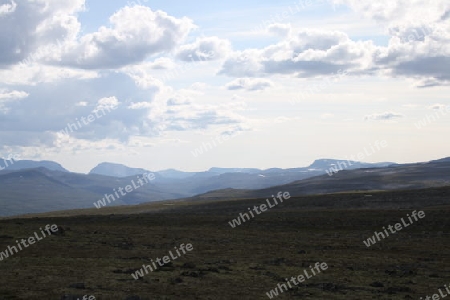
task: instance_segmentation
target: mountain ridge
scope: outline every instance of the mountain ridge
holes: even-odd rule
[[[306,195],[353,191],[387,190],[423,188],[450,185],[450,158],[422,163],[398,165],[400,164],[380,163],[388,166],[382,167],[378,164],[370,164],[371,167],[339,170],[327,174],[325,167],[334,166],[337,160],[316,161],[316,166],[322,169],[301,168],[256,170],[249,168],[256,173],[237,172],[237,168],[214,169],[203,172],[184,174],[174,170],[167,171],[173,174],[166,177],[156,172],[153,180],[138,189],[128,193],[116,201],[107,205],[132,205],[158,201],[195,198],[200,199],[211,198],[218,199],[258,197],[264,198],[281,190],[289,191],[293,195]],[[84,174],[58,170],[52,170],[42,167],[33,169],[13,170],[0,171],[0,189],[2,193],[0,200],[0,216],[5,216],[61,210],[93,207],[93,203],[112,193],[121,187],[125,187],[142,174],[145,169],[131,169],[132,176],[118,177],[95,174]],[[119,166],[119,170],[131,171]],[[224,170],[233,172],[221,174]]]
[[[30,169],[42,167],[52,170],[65,172],[69,172],[67,169],[63,168],[61,164],[53,161],[43,160],[42,161],[24,160],[4,159],[0,158],[0,171],[14,171],[26,169]]]

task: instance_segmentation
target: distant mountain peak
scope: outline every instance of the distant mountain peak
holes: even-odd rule
[[[309,169],[324,170],[328,169],[332,167],[338,167],[344,169],[370,168],[375,168],[386,167],[391,165],[395,165],[395,163],[389,162],[368,163],[364,162],[354,161],[350,160],[330,159],[317,159],[308,167]]]
[[[91,174],[101,175],[115,177],[126,177],[144,174],[145,173],[149,173],[149,171],[141,168],[132,168],[122,164],[112,163],[108,162],[104,162],[99,164],[88,173]]]
[[[13,160],[13,161],[0,158],[0,170],[13,171],[29,169],[41,168],[45,168],[49,170],[53,171],[70,172],[60,165],[60,164],[53,161],[49,161],[45,160],[41,161],[25,160]]]
[[[330,159],[329,158],[325,159],[318,159],[313,162],[308,168],[313,169],[326,169],[336,165],[336,164],[341,163],[349,162],[352,164],[361,164],[360,162],[350,161],[334,159]]]

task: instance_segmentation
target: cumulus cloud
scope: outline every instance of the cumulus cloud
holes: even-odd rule
[[[68,78],[79,79],[95,78],[99,75],[94,72],[77,70],[59,66],[45,65],[46,61],[52,59],[59,54],[64,47],[75,40],[80,31],[81,25],[77,18],[77,13],[84,10],[84,0],[65,1],[53,0],[40,0],[36,1],[20,0],[15,0],[1,6],[2,14],[0,14],[0,67],[0,82],[6,85],[34,85],[45,82],[53,82]]]
[[[227,40],[221,39],[217,37],[203,37],[197,39],[194,43],[186,45],[181,46],[179,50],[176,53],[176,57],[180,60],[188,62],[195,61],[208,61],[217,60],[222,58],[226,56],[231,50],[231,43]]]
[[[159,90],[163,87],[163,82],[154,76],[151,71],[152,69],[153,63],[144,63],[138,65],[128,66],[121,69],[121,73],[122,72],[134,80],[135,84],[142,89]]]
[[[171,51],[186,38],[191,29],[195,27],[192,21],[185,17],[179,19],[169,15],[165,12],[161,11],[153,11],[149,7],[141,6],[128,6],[119,10],[109,18],[110,23],[109,27],[102,26],[96,32],[82,36],[76,43],[66,45],[61,55],[60,60],[61,64],[84,69],[113,69],[143,61],[151,55]]]
[[[262,58],[261,50],[255,49],[246,49],[248,50],[233,52],[235,53],[230,54],[226,61],[224,63],[219,73],[220,74],[228,75],[234,77],[244,77],[242,76],[251,77],[255,77],[258,75],[263,75],[263,71]]]
[[[372,68],[372,57],[376,48],[371,41],[364,41],[353,42],[345,33],[334,31],[300,29],[302,30],[297,30],[288,37],[280,42],[262,49],[250,49],[233,53],[225,62],[222,67],[220,74],[224,74],[237,77],[263,77],[275,74],[286,74],[296,77],[303,77],[305,78],[333,74],[340,70],[347,70],[351,72],[356,73]]]
[[[450,70],[444,66],[450,64],[450,13],[450,3],[445,0],[430,1],[426,0],[383,0],[379,1],[339,0],[333,2],[349,5],[357,13],[374,20],[384,27],[391,38],[387,47],[379,47],[374,56],[374,62],[387,76],[412,78],[417,79],[417,87],[430,87],[450,84]]]
[[[380,23],[389,38],[387,45],[380,46],[369,40],[354,41],[344,32],[291,27],[286,24],[273,24],[267,29],[282,38],[265,47],[232,52],[230,41],[216,37],[201,37],[187,44],[186,38],[195,26],[190,19],[171,16],[164,12],[137,5],[120,9],[111,16],[108,23],[91,33],[82,34],[77,14],[84,9],[85,0],[5,0],[0,5],[0,111],[2,118],[1,143],[21,146],[54,145],[70,140],[57,134],[67,125],[100,109],[112,109],[108,115],[73,133],[69,138],[87,149],[90,144],[101,147],[113,142],[125,144],[135,136],[153,137],[168,131],[177,131],[203,129],[215,126],[238,129],[247,127],[248,120],[239,113],[243,110],[242,98],[234,96],[232,104],[212,105],[199,104],[196,97],[206,98],[212,87],[198,82],[182,91],[165,85],[163,78],[174,78],[195,68],[193,61],[225,60],[219,73],[232,76],[225,88],[232,90],[256,91],[268,89],[275,84],[268,78],[279,76],[297,78],[332,76],[343,70],[347,76],[372,75],[412,78],[417,80],[419,86],[428,87],[450,84],[450,54],[449,1],[437,0],[430,4],[424,0],[338,0],[334,1],[350,6],[354,11]],[[367,115],[366,120],[382,121],[403,118],[402,114],[390,112]],[[176,60],[182,60],[187,68],[177,69]],[[162,70],[169,70],[164,76],[157,76]]]
[[[331,0],[336,4],[344,4],[349,6],[356,12],[364,16],[375,20],[381,23],[388,23],[410,21],[408,20],[416,19],[433,18],[434,14],[444,15],[448,10],[448,2],[445,0],[435,0],[431,1],[427,0],[381,0],[377,1],[361,0]]]
[[[383,0],[379,1],[361,0],[333,0],[335,4],[346,4],[356,12],[379,23],[389,38],[388,46],[375,45],[372,40],[360,41],[353,40],[346,34],[338,31],[291,28],[285,24],[273,24],[268,27],[269,31],[284,37],[284,40],[261,49],[248,49],[232,53],[224,63],[219,73],[234,77],[264,77],[278,74],[305,78],[333,74],[340,69],[346,70],[349,75],[375,75],[410,78],[415,80],[418,87],[430,87],[442,85],[450,85],[450,69],[446,67],[450,64],[450,2],[443,0],[430,1],[422,0]]]
[[[176,68],[172,55],[179,60],[194,54],[206,61],[224,58],[231,50],[231,42],[215,37],[199,38],[193,44],[183,45],[188,34],[195,26],[190,19],[173,17],[162,11],[154,11],[147,7],[136,5],[120,9],[110,17],[109,23],[92,33],[82,35],[77,13],[84,9],[85,0],[62,1],[56,0],[15,0],[1,2],[0,8],[0,114],[4,115],[0,140],[11,147],[59,147],[67,143],[75,146],[74,151],[96,147],[102,149],[108,145],[124,145],[135,137],[144,136],[148,138],[159,136],[168,131],[181,131],[195,129],[204,129],[216,126],[231,126],[240,127],[247,120],[239,114],[240,105],[203,105],[196,103],[195,97],[204,92],[206,85],[202,83],[195,83],[187,90],[176,90],[166,85],[155,75],[162,70],[172,70]],[[60,134],[70,124],[76,124],[90,115],[102,111],[109,112],[85,126],[79,127],[68,135]]]
[[[0,45],[0,68],[7,68],[20,62],[26,59],[43,47],[73,38],[79,32],[80,26],[75,14],[84,9],[84,0],[63,1],[55,0],[41,0],[37,1],[17,0],[11,1],[0,6],[0,39],[2,42]]]
[[[393,112],[386,112],[382,113],[376,113],[369,115],[365,116],[365,120],[368,121],[368,120],[381,121],[387,121],[402,118],[404,117],[404,115],[399,113]]]
[[[266,89],[273,86],[274,85],[272,81],[266,79],[254,78],[239,78],[235,80],[234,80],[226,85],[227,90],[238,90],[243,89],[249,91],[258,91]]]

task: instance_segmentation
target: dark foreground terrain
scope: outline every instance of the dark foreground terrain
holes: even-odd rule
[[[99,299],[268,299],[267,293],[286,278],[296,277],[316,262],[325,262],[330,267],[325,271],[282,294],[274,299],[417,299],[438,293],[438,289],[450,284],[450,187],[425,190],[363,194],[359,193],[292,198],[234,229],[227,223],[246,211],[248,207],[264,203],[266,199],[217,202],[174,203],[162,210],[149,211],[145,206],[135,207],[147,213],[134,214],[117,206],[113,214],[58,217],[44,216],[0,221],[0,252],[19,239],[29,237],[47,224],[57,224],[63,234],[51,236],[0,262],[0,299],[82,299],[83,295],[92,295]],[[183,243],[191,243],[194,249],[156,272],[152,272],[137,281],[130,274]],[[394,225],[414,210],[424,210],[426,217],[368,248],[362,242],[385,226]]]

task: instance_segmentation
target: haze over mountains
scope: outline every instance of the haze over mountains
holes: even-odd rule
[[[202,172],[186,172],[175,170],[166,170],[154,173],[154,180],[106,205],[133,205],[147,202],[195,197],[199,199],[248,198],[267,197],[281,190],[289,191],[293,196],[348,191],[389,190],[450,185],[450,158],[431,162],[401,165],[390,163],[364,163],[327,159],[316,160],[309,167],[285,169],[274,168],[265,170],[246,168],[215,168]],[[140,176],[151,171],[140,168],[132,168],[122,165],[110,163],[103,163],[94,168],[87,174],[71,173],[55,162],[15,161],[12,165],[0,172],[0,187],[2,194],[0,201],[0,216],[4,216],[72,209],[93,208],[93,203],[122,187],[129,185]],[[343,169],[336,173],[329,170],[338,171],[337,165]]]
[[[51,161],[43,161],[21,160],[12,160],[4,159],[0,158],[0,171],[5,170],[11,171],[14,170],[19,170],[37,168],[42,167],[46,168],[50,170],[66,172],[69,172],[58,163]]]

